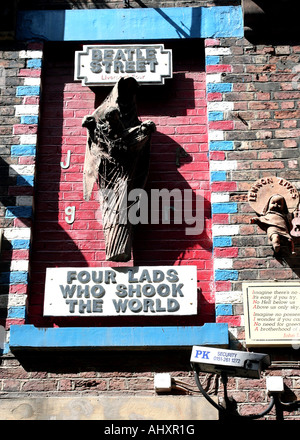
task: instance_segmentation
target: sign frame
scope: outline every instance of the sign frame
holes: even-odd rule
[[[46,275],[43,316],[99,318],[103,317],[138,316],[148,317],[197,315],[198,311],[197,266],[187,265],[185,266],[145,266],[123,267],[77,267],[47,268]]]
[[[172,49],[165,49],[163,44],[139,45],[134,44],[118,45],[98,45],[92,44],[83,46],[83,50],[75,52],[74,71],[74,80],[81,81],[83,86],[110,86],[115,84],[122,77],[127,76],[134,77],[139,84],[152,85],[163,85],[166,78],[173,78],[172,59]],[[122,68],[125,71],[121,72]]]
[[[300,282],[294,281],[284,281],[243,283],[243,299],[245,323],[245,331],[246,345],[252,347],[266,346],[273,347],[288,347],[293,346],[296,348],[300,348]]]

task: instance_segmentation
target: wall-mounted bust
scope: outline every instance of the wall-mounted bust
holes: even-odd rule
[[[248,199],[249,203],[258,216],[251,219],[251,223],[257,223],[266,233],[275,253],[279,252],[283,241],[286,240],[290,246],[291,252],[294,253],[294,246],[293,239],[291,235],[292,223],[292,216],[299,203],[299,194],[295,186],[284,179],[274,176],[270,176],[258,180],[252,185],[248,193]]]

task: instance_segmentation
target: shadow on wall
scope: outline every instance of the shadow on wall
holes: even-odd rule
[[[254,44],[286,44],[299,41],[299,18],[300,6],[298,0],[278,0],[270,2],[269,0],[244,0],[243,4],[244,10],[244,18],[245,36],[247,40]]]

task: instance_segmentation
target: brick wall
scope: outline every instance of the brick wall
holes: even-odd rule
[[[31,44],[31,45],[19,47],[11,45],[11,49],[2,50],[2,76],[1,95],[2,101],[1,112],[2,116],[1,157],[1,200],[2,204],[0,221],[3,235],[1,250],[1,274],[0,278],[1,300],[1,324],[7,331],[11,324],[22,324],[25,320],[25,308],[28,291],[29,255],[33,208],[33,193],[39,107],[41,63],[42,52],[40,44]],[[1,341],[5,352],[7,349],[5,341]]]
[[[151,93],[141,91],[142,105],[138,106],[141,119],[153,119],[159,128],[153,139],[153,160],[150,179],[160,185],[169,185],[176,179],[194,189],[204,190],[207,198],[206,233],[199,242],[188,241],[182,236],[166,235],[167,230],[155,228],[155,241],[150,241],[154,230],[138,228],[135,261],[139,264],[148,264],[150,255],[160,259],[161,264],[197,263],[201,297],[201,318],[197,325],[214,319],[214,289],[217,322],[228,322],[232,349],[245,345],[242,294],[242,282],[254,280],[298,280],[299,268],[298,257],[288,262],[275,259],[265,234],[255,225],[249,224],[253,213],[246,199],[251,184],[259,178],[275,174],[292,182],[299,188],[298,150],[299,144],[299,67],[300,49],[298,45],[279,46],[267,45],[255,46],[245,39],[206,40],[206,77],[203,64],[191,65],[191,57],[176,66],[174,80],[176,92],[167,84],[158,104]],[[167,363],[160,353],[138,354],[133,366],[128,355],[121,368],[117,358],[71,354],[50,357],[33,354],[22,359],[13,358],[3,340],[3,328],[9,329],[11,323],[24,323],[25,305],[28,292],[28,271],[33,189],[35,170],[36,138],[40,99],[41,47],[31,45],[27,47],[5,47],[2,53],[1,97],[2,101],[1,114],[1,175],[5,177],[1,188],[4,203],[1,209],[1,225],[4,229],[1,259],[1,341],[4,346],[4,354],[0,368],[0,397],[75,395],[90,393],[137,394],[153,395],[153,373],[170,371],[177,386],[172,393],[197,394],[186,353],[169,353]],[[98,203],[96,196],[82,208],[78,205],[81,195],[82,164],[86,134],[81,127],[81,119],[98,105],[105,96],[83,88],[72,80],[72,62],[67,51],[59,61],[48,47],[46,73],[43,88],[45,96],[39,133],[39,170],[45,171],[38,175],[35,239],[29,314],[31,321],[39,325],[45,323],[41,318],[44,271],[46,266],[65,264],[66,260],[75,264],[104,265],[103,244],[98,218]],[[299,399],[299,348],[295,346],[287,349],[265,349],[272,356],[272,366],[259,380],[229,379],[229,394],[235,398],[242,414],[257,413],[267,406],[268,400],[265,388],[265,375],[282,375],[287,389],[282,399],[287,401]],[[78,207],[76,221],[70,226],[65,221],[65,207],[71,204]],[[180,160],[180,167],[176,167],[176,150],[179,145],[191,156]],[[210,378],[202,377],[203,382],[222,395],[222,387],[217,380],[214,389]],[[63,170],[58,164],[65,159],[71,149],[71,167]],[[299,418],[299,411],[284,411],[285,419]],[[166,239],[158,256],[154,252],[159,241]],[[86,239],[93,240],[94,252],[86,244]],[[274,409],[266,418],[276,418]],[[47,321],[47,325],[60,325],[55,321]],[[146,246],[139,246],[141,236]]]
[[[199,296],[201,312],[200,317],[188,317],[189,324],[197,325],[214,321],[214,300],[212,288],[212,255],[208,151],[207,138],[204,59],[204,47],[198,44],[173,43],[174,77],[163,86],[142,86],[138,95],[138,113],[141,120],[151,119],[155,122],[157,130],[152,139],[150,172],[146,189],[169,189],[190,190],[195,194],[199,192],[204,195],[204,210],[205,222],[203,234],[186,235],[187,222],[179,225],[170,220],[169,224],[162,224],[167,216],[174,217],[162,207],[159,224],[148,224],[137,225],[134,241],[132,260],[126,264],[106,262],[100,203],[96,186],[91,200],[84,203],[82,179],[86,139],[86,130],[81,125],[84,116],[92,113],[108,94],[111,89],[103,87],[92,90],[73,80],[73,67],[74,47],[65,50],[59,60],[57,45],[45,45],[42,116],[40,130],[35,209],[35,223],[32,252],[29,315],[29,321],[38,325],[52,324],[53,319],[41,320],[46,267],[54,267],[136,265],[177,265],[184,264],[197,265]],[[114,325],[111,319],[89,320],[84,325]],[[75,210],[75,221],[67,223],[65,210],[69,207]],[[187,322],[185,318],[164,317],[164,324]],[[63,319],[63,324],[82,325],[82,320],[73,318],[69,320]],[[65,163],[70,153],[70,166],[62,169],[60,162]],[[159,321],[149,318],[149,323],[159,326]],[[61,320],[56,318],[54,323],[59,324]],[[135,322],[130,319],[123,324]],[[147,316],[142,325],[148,322]]]
[[[250,220],[255,214],[247,201],[247,193],[253,183],[260,178],[273,175],[284,178],[299,188],[299,96],[299,68],[300,54],[298,45],[279,46],[261,45],[255,46],[245,39],[206,40],[206,58],[208,113],[212,202],[215,282],[216,290],[216,322],[228,322],[232,348],[240,348],[245,345],[242,283],[255,280],[299,280],[299,257],[276,258],[265,233],[256,225],[250,224]],[[279,375],[283,377],[287,392],[282,400],[290,401],[299,398],[299,346],[285,349],[260,348],[264,352],[271,355],[272,367],[258,380],[229,379],[229,394],[237,400],[240,413],[245,415],[261,412],[268,401],[265,389],[265,375]],[[283,413],[286,419],[298,417],[298,411]],[[275,418],[274,409],[267,418]],[[296,240],[296,250],[299,245]]]
[[[229,40],[208,40],[206,44],[207,74],[208,81],[214,81],[208,87],[208,117],[219,122],[209,122],[209,134],[211,155],[218,160],[210,163],[213,196],[217,203],[213,209],[213,229],[215,244],[215,279],[218,292],[217,301],[233,305],[231,312],[218,317],[218,321],[227,321],[235,327],[243,322],[240,304],[242,282],[252,280],[277,280],[298,279],[299,262],[297,258],[289,263],[275,259],[265,234],[258,226],[249,224],[254,212],[247,201],[247,193],[253,183],[260,178],[272,175],[285,178],[293,183],[299,188],[299,161],[298,157],[299,137],[299,63],[300,59],[299,46],[254,46],[245,40]]]

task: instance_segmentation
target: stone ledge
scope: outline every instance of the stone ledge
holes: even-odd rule
[[[179,420],[218,420],[218,412],[204,397],[186,396],[110,396],[105,395],[94,397],[45,397],[17,399],[0,399],[0,420],[104,420],[109,421],[120,420],[127,420],[126,426],[138,428],[140,423],[144,420],[171,420],[175,421],[177,427],[180,426]],[[108,422],[103,425],[101,425],[107,434],[122,434],[122,431],[118,432],[124,425],[112,424],[112,422]],[[150,430],[148,434],[155,433],[151,424],[147,425],[142,424],[140,429]],[[132,422],[137,419],[137,425]],[[187,425],[182,425],[181,430]],[[214,401],[218,399],[213,396]],[[162,430],[158,433],[162,434]]]

